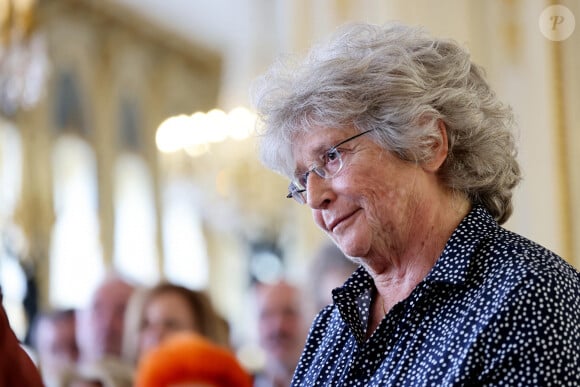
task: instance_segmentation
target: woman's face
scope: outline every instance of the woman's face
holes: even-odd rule
[[[145,305],[143,315],[143,321],[140,336],[140,354],[158,345],[162,340],[175,333],[185,331],[197,331],[198,327],[192,310],[188,303],[180,294],[172,292],[165,292],[153,296]]]
[[[307,189],[307,203],[311,208],[315,222],[323,230],[339,245],[345,254],[363,259],[400,253],[413,235],[415,225],[421,222],[421,210],[420,205],[431,193],[432,177],[415,164],[401,160],[372,141],[372,132],[345,143],[338,148],[341,154],[343,166],[338,175],[330,179],[323,179],[314,173],[309,174]],[[295,138],[293,152],[296,162],[297,172],[303,173],[320,161],[320,155],[333,146],[358,133],[353,129],[341,131],[332,128],[321,128]]]

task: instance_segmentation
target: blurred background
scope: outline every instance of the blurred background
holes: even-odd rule
[[[489,80],[502,99],[513,106],[518,123],[519,155],[525,177],[515,196],[515,213],[505,226],[557,252],[576,267],[580,267],[580,52],[580,32],[571,19],[580,17],[580,1],[514,0],[93,0],[0,0],[0,279],[10,320],[19,335],[25,335],[31,313],[45,307],[77,307],[85,304],[99,278],[112,268],[139,283],[152,284],[161,279],[208,291],[218,310],[232,323],[244,320],[246,291],[254,281],[268,282],[283,276],[299,281],[306,279],[314,251],[326,238],[313,224],[308,210],[285,198],[287,181],[259,165],[253,135],[254,116],[247,93],[253,79],[280,55],[305,52],[315,41],[326,38],[338,25],[352,21],[383,23],[391,19],[424,26],[434,34],[455,39],[469,48],[475,61],[486,67]],[[545,14],[549,6],[564,5],[568,13],[559,8]]]

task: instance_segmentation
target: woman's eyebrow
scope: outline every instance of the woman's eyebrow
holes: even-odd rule
[[[327,143],[322,143],[308,151],[308,158],[314,160],[318,160],[324,153],[332,148],[332,145],[328,145]],[[307,163],[309,169],[313,162],[309,162],[311,163]]]
[[[332,139],[321,143],[308,151],[308,156],[312,161],[306,164],[305,163],[306,167],[301,167],[297,166],[293,171],[293,176],[297,176],[301,175],[310,169],[323,154],[334,147],[335,144],[341,140]]]

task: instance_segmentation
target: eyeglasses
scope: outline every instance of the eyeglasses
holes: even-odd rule
[[[373,128],[355,135],[344,140],[333,146],[326,151],[321,158],[322,160],[322,165],[316,165],[314,166],[306,172],[297,176],[295,180],[291,182],[288,188],[289,192],[285,198],[292,198],[301,204],[306,204],[306,193],[308,178],[311,172],[315,172],[320,177],[324,179],[329,179],[335,177],[341,170],[343,166],[343,162],[340,151],[337,148],[342,145],[374,130]]]

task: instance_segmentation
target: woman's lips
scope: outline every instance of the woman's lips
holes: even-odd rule
[[[334,232],[335,228],[337,227],[345,221],[349,219],[357,212],[358,212],[358,209],[354,211],[343,216],[340,216],[335,218],[330,222],[329,226],[329,230],[333,232]]]

